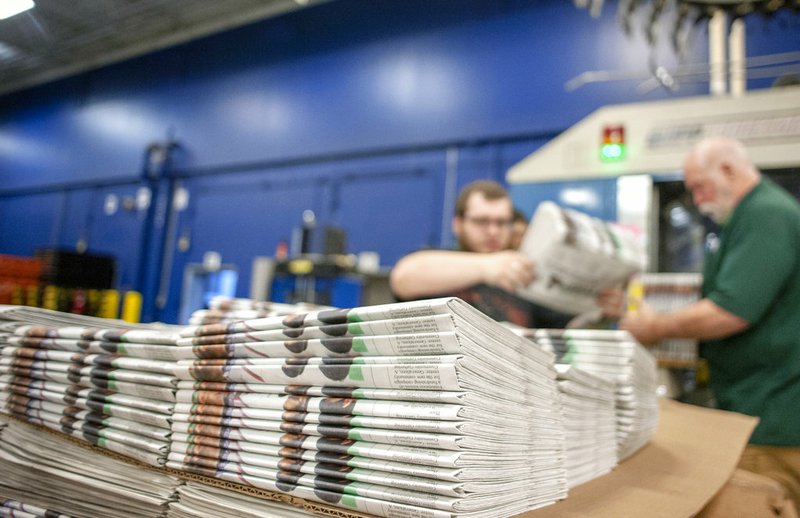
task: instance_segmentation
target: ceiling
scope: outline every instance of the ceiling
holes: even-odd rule
[[[306,7],[327,0],[40,0],[36,0],[36,6],[31,10],[0,21],[0,95],[140,55],[211,34]]]

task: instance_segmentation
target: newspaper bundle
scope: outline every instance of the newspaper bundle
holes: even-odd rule
[[[169,466],[229,480],[380,516],[510,516],[565,497],[563,425],[551,356],[456,298],[341,310],[330,310],[187,329],[179,344],[193,347],[199,359],[177,361],[178,388]]]
[[[0,404],[8,412],[154,465],[160,465],[372,515],[392,517],[506,517],[565,498],[567,488],[613,468],[614,448],[608,446],[610,434],[616,434],[621,456],[642,445],[655,422],[647,419],[647,385],[637,370],[647,363],[624,344],[631,340],[620,335],[571,336],[542,331],[535,337],[552,349],[551,353],[500,325],[456,298],[340,310],[324,310],[181,328],[167,327],[121,328],[34,312],[31,323],[19,317],[0,325]],[[169,516],[225,516],[214,511],[231,501],[246,517],[255,503],[213,495],[217,503],[202,504],[202,489],[179,490],[187,499],[169,510]],[[608,425],[608,383],[571,368],[554,366],[556,354],[614,383],[615,426]],[[45,501],[28,501],[21,489],[3,495],[27,504],[85,516],[116,516],[101,512],[81,512]],[[27,442],[20,440],[13,455],[0,452],[0,464],[39,451],[40,441],[32,434]],[[588,344],[572,347],[573,339],[622,349],[599,361]],[[72,499],[71,475],[54,486]],[[25,485],[21,467],[13,467],[14,479]],[[95,457],[86,455],[81,461],[95,470]],[[274,517],[285,511],[268,508]]]
[[[617,465],[616,440],[615,384],[568,364],[557,364],[559,390],[561,394],[564,417],[567,481],[569,489],[607,473]]]
[[[233,298],[217,296],[211,299],[208,309],[194,311],[190,317],[189,324],[194,325],[201,325],[215,323],[226,323],[244,320],[308,312],[332,308],[325,306],[307,303],[302,303],[291,304],[239,298]]]
[[[631,285],[628,292],[635,295],[628,300],[637,299],[634,306],[640,302],[648,306],[657,312],[670,312],[684,307],[699,300],[702,281],[702,275],[698,273],[646,273],[640,275]],[[694,339],[673,339],[663,339],[652,345],[648,345],[648,350],[660,361],[669,363],[673,366],[694,367],[698,359],[698,341]]]
[[[93,327],[32,325],[18,322],[5,325],[5,329],[13,329],[13,334],[6,333],[0,357],[0,383],[5,389],[4,407],[9,413],[33,423],[45,426],[152,465],[164,465],[169,448],[170,417],[173,413],[177,380],[174,374],[175,361],[125,356],[126,347],[150,357],[171,357],[160,350],[174,349],[178,335],[168,329],[106,329]],[[58,317],[54,322],[63,323],[69,317]],[[25,318],[19,312],[15,312],[14,319]],[[91,323],[96,324],[104,322],[95,318]],[[8,316],[8,312],[0,311],[0,315]]]
[[[7,428],[0,430],[0,481],[0,516],[35,516],[45,518],[68,516],[100,518],[122,518],[164,516],[180,482],[176,476],[142,469],[125,462],[92,452],[64,438],[12,421]],[[8,514],[1,513],[3,508],[10,510]]]
[[[542,346],[556,354],[556,362],[572,365],[615,384],[617,452],[619,460],[626,458],[646,444],[654,434],[658,423],[657,381],[656,364],[654,357],[626,331],[578,329],[557,330],[541,329],[523,331],[524,335],[533,339]]]
[[[577,314],[599,310],[595,300],[602,290],[615,287],[622,288],[633,275],[643,270],[646,264],[646,253],[636,233],[626,227],[597,219],[580,212],[560,207],[554,203],[546,201],[539,205],[522,240],[520,251],[530,257],[536,264],[536,279],[528,286],[517,291],[518,295],[549,308],[569,314]]]
[[[0,498],[0,516],[18,518],[72,518],[67,515],[61,514],[60,512],[50,509],[46,509],[16,500],[5,498]]]

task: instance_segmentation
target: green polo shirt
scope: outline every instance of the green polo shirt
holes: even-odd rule
[[[703,295],[725,310],[751,323],[746,331],[723,339],[705,342],[705,354],[709,362],[711,387],[721,408],[759,417],[760,421],[750,440],[752,444],[780,446],[800,446],[800,204],[789,194],[768,179],[763,180],[743,198],[721,231],[717,249],[708,251],[705,262]]]

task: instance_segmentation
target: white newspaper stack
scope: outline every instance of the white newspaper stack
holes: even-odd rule
[[[667,312],[679,309],[699,300],[702,281],[702,275],[698,273],[647,273],[641,275],[638,280],[641,285],[642,302],[657,312]],[[675,366],[695,367],[698,357],[698,341],[693,339],[664,339],[648,348],[657,360],[663,361]]]
[[[219,296],[210,299],[209,309],[195,310],[189,318],[189,325],[203,325],[215,323],[227,323],[244,320],[286,315],[299,312],[307,312],[333,308],[307,303],[290,304],[239,298],[231,298]]]
[[[89,450],[55,434],[40,430],[12,420],[0,433],[0,516],[58,518],[69,516],[99,518],[123,518],[165,516],[170,501],[174,500],[176,489],[180,482],[177,477],[143,469]],[[3,508],[12,511],[4,515]]]
[[[197,361],[179,361],[176,372],[180,380],[168,466],[377,516],[476,517],[508,517],[566,497],[563,442],[564,428],[551,354],[531,344],[458,299],[449,298],[252,320],[238,323],[189,328],[179,344],[193,347]]]
[[[14,329],[13,334],[5,336],[0,361],[0,385],[5,391],[5,408],[9,413],[27,421],[51,428],[152,465],[164,465],[169,448],[170,418],[174,408],[177,379],[174,374],[177,333],[178,328],[140,329],[107,329],[92,327],[31,325],[18,322],[30,314],[39,317],[43,312],[0,309],[0,318],[12,315],[16,322],[3,327]],[[106,325],[115,321],[77,317],[76,322]],[[72,317],[67,314],[61,314],[46,321],[64,323]]]
[[[517,291],[518,295],[549,308],[571,314],[597,311],[596,298],[602,290],[614,287],[623,287],[631,276],[643,270],[646,264],[646,252],[638,236],[632,230],[617,224],[606,222],[576,211],[562,208],[552,202],[542,202],[533,217],[522,241],[520,251],[530,257],[536,263],[536,279],[531,285]]]
[[[539,329],[523,331],[524,334],[555,354],[557,363],[569,364],[616,384],[617,453],[619,461],[626,458],[642,447],[652,438],[658,424],[657,378],[655,358],[626,331],[577,329]]]
[[[132,323],[122,320],[102,318],[62,312],[28,306],[6,305],[0,304],[0,327],[5,323],[13,323],[36,324],[53,327],[66,326],[101,327],[119,329],[145,329],[171,331],[178,327],[159,323],[145,324]]]
[[[558,385],[562,398],[562,404],[564,415],[567,481],[569,489],[611,471],[617,464],[615,393],[615,384],[568,364],[557,364],[558,378]]]

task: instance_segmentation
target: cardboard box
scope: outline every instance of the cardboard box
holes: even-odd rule
[[[756,418],[738,414],[683,404],[670,400],[662,400],[659,427],[652,441],[638,452],[623,462],[611,473],[570,490],[569,498],[551,506],[519,515],[520,518],[568,518],[572,517],[613,518],[638,518],[644,516],[651,518],[673,518],[695,516],[729,480],[757,422]]]

